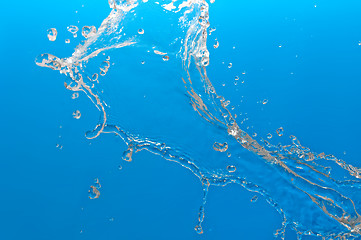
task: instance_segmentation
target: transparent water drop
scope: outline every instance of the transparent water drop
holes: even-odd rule
[[[168,61],[169,60],[169,56],[168,55],[164,55],[166,56],[163,56],[162,60],[163,58],[163,61]]]
[[[228,143],[226,142],[222,143],[224,144],[216,142],[213,144],[213,147],[215,151],[223,152],[227,151],[228,147]]]
[[[56,144],[56,148],[58,148],[60,150],[64,147],[60,144]]]
[[[71,25],[67,27],[67,30],[71,33],[72,33],[74,38],[78,37],[77,36],[77,33],[79,29],[78,28],[78,27],[74,25]]]
[[[195,233],[202,234],[203,234],[203,230],[201,226],[198,225],[193,229],[197,232]]]
[[[231,158],[229,157],[231,157],[231,153],[228,152],[227,155],[227,157]]]
[[[252,137],[253,135],[253,137],[257,137],[257,133],[253,133]]]
[[[235,81],[238,81],[239,80],[239,76],[235,76]]]
[[[72,99],[75,99],[79,97],[79,93],[78,92],[74,92],[72,95]]]
[[[250,201],[252,202],[256,202],[258,200],[258,196],[256,195],[252,197]]]
[[[213,46],[216,50],[219,46],[219,42],[216,40]]]
[[[231,63],[229,63],[228,66],[228,68],[232,68],[233,64]]]
[[[73,112],[73,117],[76,119],[80,119],[81,115],[80,111],[78,110],[77,110]]]
[[[96,73],[94,73],[91,78],[92,81],[97,81],[98,79],[98,74]]]
[[[95,199],[99,198],[100,194],[100,191],[94,186],[90,186],[90,188],[88,192],[88,197],[91,199]]]
[[[138,34],[142,35],[143,33],[144,35],[144,29],[139,29],[138,32]]]
[[[51,41],[55,41],[57,37],[57,30],[55,28],[51,28],[47,30],[47,36],[50,42]]]
[[[265,98],[262,102],[263,105],[267,104],[268,102],[267,98],[266,100]]]
[[[70,39],[67,39],[66,38],[65,43],[69,44],[70,43]]]
[[[96,30],[97,31],[95,26],[84,26],[82,29],[82,35],[86,38],[88,38],[94,36],[96,34]]]
[[[141,64],[144,65],[145,63],[145,61],[141,61]]]
[[[272,134],[270,133],[268,133],[267,136],[268,139],[271,139],[272,138]]]
[[[118,170],[122,170],[122,166],[120,164],[118,167]]]
[[[276,130],[276,132],[278,135],[279,136],[283,136],[284,132],[284,131],[283,127],[280,127],[280,128]]]
[[[231,173],[235,172],[236,171],[236,167],[234,165],[231,165],[227,166],[227,171]]]

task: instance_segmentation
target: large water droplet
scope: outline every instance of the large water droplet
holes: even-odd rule
[[[231,165],[227,166],[227,171],[231,173],[235,172],[236,171],[236,167],[234,165]]]
[[[214,151],[215,150],[220,152],[224,152],[227,151],[228,147],[228,146],[227,142],[222,143],[224,144],[216,142],[213,144]]]
[[[88,38],[94,36],[96,33],[96,27],[94,26],[84,26],[82,29],[82,35],[86,38]]]
[[[55,41],[57,37],[57,30],[55,28],[51,28],[47,30],[47,36],[50,42],[51,41]]]

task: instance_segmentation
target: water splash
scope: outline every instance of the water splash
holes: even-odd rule
[[[224,186],[230,183],[236,183],[264,197],[282,216],[284,220],[281,228],[275,235],[284,239],[285,227],[290,226],[300,235],[314,235],[329,239],[353,239],[361,236],[361,218],[359,214],[361,203],[361,170],[331,155],[319,154],[302,145],[296,137],[292,136],[290,145],[273,145],[265,140],[258,142],[240,127],[228,108],[231,103],[217,93],[206,73],[210,60],[210,55],[207,46],[207,41],[209,22],[209,6],[205,0],[170,1],[161,6],[150,1],[124,0],[108,0],[112,11],[96,31],[90,31],[84,44],[79,45],[69,58],[59,58],[50,54],[42,54],[36,60],[37,65],[55,70],[67,76],[66,88],[72,91],[85,93],[101,113],[101,118],[94,130],[86,133],[87,138],[92,139],[103,133],[113,133],[122,138],[129,148],[123,154],[123,160],[131,161],[133,154],[145,150],[161,156],[167,160],[176,162],[193,172],[202,182],[204,194],[195,231],[203,233],[202,223],[204,219],[207,192],[210,185]],[[162,20],[155,26],[142,21],[142,27],[135,20],[141,20],[142,10],[150,8]],[[110,68],[111,62],[99,54],[106,51],[112,53],[115,60],[122,63],[117,69]],[[143,91],[154,99],[151,105],[134,97]],[[120,79],[126,73],[131,76],[135,86],[129,86],[130,81]],[[332,174],[331,168],[338,168],[344,171],[342,176]],[[133,113],[132,121],[127,121],[124,115],[129,112]],[[107,77],[106,81],[93,76],[100,70],[101,77]],[[147,57],[147,64],[138,64],[145,61],[134,56]],[[160,82],[148,83],[146,79],[156,79]],[[139,34],[139,29],[146,29],[147,34]],[[161,61],[166,56],[175,61]],[[149,66],[149,71],[145,72],[140,68]],[[112,93],[102,92],[106,86]],[[169,91],[160,91],[159,84]],[[153,128],[142,127],[150,122]],[[283,130],[278,129],[276,134],[283,135]],[[224,147],[219,142],[225,142],[227,147],[223,152]],[[97,196],[94,185],[91,192]],[[266,98],[261,104],[269,103]],[[152,51],[157,54],[146,55]],[[215,140],[217,150],[213,149]],[[162,41],[154,41],[161,37]]]

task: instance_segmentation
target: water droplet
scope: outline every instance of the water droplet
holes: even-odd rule
[[[253,133],[252,137],[253,135],[253,137],[257,137],[257,133]]]
[[[144,65],[145,63],[145,61],[141,61],[141,64]]]
[[[80,111],[78,110],[77,110],[73,112],[73,117],[76,119],[80,119],[81,115]]]
[[[82,35],[86,38],[88,38],[94,36],[96,33],[96,27],[94,26],[84,26],[82,29]]]
[[[166,56],[163,56],[163,61],[168,61],[169,60],[169,56],[168,55],[164,55]]]
[[[219,46],[219,42],[216,40],[213,46],[216,50]]]
[[[95,181],[94,185],[91,185],[89,190],[88,193],[88,197],[91,199],[95,199],[99,198],[100,194],[100,191],[99,190],[101,187],[100,183],[98,179],[95,179]]]
[[[235,81],[238,81],[239,80],[239,76],[235,76]]]
[[[67,43],[70,43],[70,39],[66,39],[65,42],[65,43],[69,44]]]
[[[118,167],[118,170],[122,170],[122,166],[120,164]]]
[[[203,230],[202,227],[197,225],[194,229],[196,232],[197,233],[199,234],[203,234]]]
[[[143,33],[144,35],[144,29],[139,29],[138,32],[138,34],[142,35]]]
[[[91,78],[92,81],[97,81],[98,79],[98,74],[96,73],[94,73]]]
[[[213,147],[215,151],[223,152],[227,151],[228,147],[228,143],[226,142],[222,143],[224,144],[216,142],[213,144]]]
[[[60,144],[56,144],[56,148],[58,148],[60,150],[64,147]]]
[[[229,63],[228,66],[228,68],[232,68],[232,63]]]
[[[78,28],[77,26],[71,25],[67,27],[67,30],[71,33],[72,33],[74,38],[78,37],[77,36],[77,33],[79,29]]]
[[[78,92],[74,92],[72,95],[72,99],[75,99],[79,97],[79,93]]]
[[[250,201],[252,202],[256,202],[258,200],[258,196],[256,195],[252,197]]]
[[[263,105],[267,104],[268,102],[267,98],[266,100],[265,98],[262,102]]]
[[[227,157],[231,157],[231,153],[228,152],[227,155]]]
[[[57,37],[57,30],[55,28],[51,28],[47,30],[47,36],[50,42],[51,41],[55,41]]]
[[[272,138],[272,134],[270,133],[268,133],[267,136],[268,139],[271,139]]]
[[[278,136],[282,136],[284,132],[284,131],[283,127],[280,127],[280,128],[276,130],[276,131],[278,135]]]
[[[231,173],[235,172],[236,171],[236,167],[234,165],[231,165],[227,166],[227,171]]]

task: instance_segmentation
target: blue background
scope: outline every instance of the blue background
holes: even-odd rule
[[[249,202],[253,195],[235,184],[222,188],[211,187],[206,208],[205,233],[199,237],[193,229],[197,219],[202,193],[201,185],[196,177],[186,169],[146,152],[137,153],[130,164],[122,161],[121,156],[126,147],[124,143],[110,135],[103,135],[93,141],[85,140],[84,133],[95,125],[99,116],[93,105],[83,96],[75,101],[71,99],[71,92],[63,88],[64,77],[53,71],[43,69],[35,65],[34,60],[38,54],[46,52],[58,52],[63,57],[70,55],[75,45],[72,41],[69,45],[62,44],[66,38],[73,39],[65,28],[70,25],[99,25],[109,12],[108,1],[5,1],[0,10],[0,46],[1,92],[0,99],[2,103],[0,146],[0,176],[2,181],[0,204],[0,227],[1,239],[225,239],[273,239],[273,232],[281,226],[281,216],[261,198],[255,203]],[[291,1],[223,1],[217,0],[210,8],[210,22],[218,29],[210,37],[211,64],[208,71],[219,94],[226,96],[233,102],[238,102],[242,95],[245,99],[241,106],[250,118],[249,122],[261,136],[282,126],[286,135],[294,134],[306,145],[315,151],[334,154],[359,167],[361,136],[360,118],[361,62],[361,28],[360,1]],[[102,185],[100,198],[93,200],[88,199],[88,189],[98,177]],[[244,84],[235,88],[221,86],[233,84],[234,75],[245,70]],[[56,42],[49,42],[46,36],[46,30],[51,27],[57,28],[59,34]],[[234,63],[230,72],[220,74],[219,68],[227,68],[228,62]],[[77,121],[71,115],[78,108],[83,116]],[[216,36],[220,42],[220,46],[216,51],[211,47]],[[285,239],[295,239],[295,235],[289,228]],[[256,102],[264,99],[270,100],[265,106]],[[64,145],[62,150],[55,148],[56,144]]]

